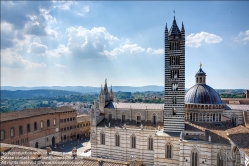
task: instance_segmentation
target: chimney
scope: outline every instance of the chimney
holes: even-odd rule
[[[246,90],[246,98],[249,99],[249,90]]]

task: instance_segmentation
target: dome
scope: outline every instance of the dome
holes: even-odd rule
[[[222,102],[219,95],[214,89],[209,86],[205,84],[196,84],[188,90],[185,96],[185,102],[186,104],[190,103],[197,104],[222,104]]]

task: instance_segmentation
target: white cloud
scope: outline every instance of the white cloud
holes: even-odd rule
[[[186,46],[191,47],[198,47],[200,46],[204,43],[210,44],[213,43],[218,43],[222,41],[222,38],[214,34],[213,34],[206,32],[202,32],[198,33],[195,33],[197,34],[192,33],[186,37]]]
[[[54,64],[55,66],[59,68],[66,68],[66,66],[64,65],[59,64],[55,63]]]
[[[69,37],[67,46],[72,55],[84,58],[91,58],[98,57],[102,56],[99,53],[104,51],[106,48],[110,48],[112,44],[119,41],[120,40],[116,37],[107,32],[107,30],[103,27],[95,27],[91,29],[90,30],[80,26],[78,27],[73,27],[67,28],[68,37]]]
[[[237,42],[245,44],[249,41],[249,30],[247,30],[243,32],[242,31],[237,35],[238,36],[234,38],[234,41]]]
[[[164,49],[156,49],[148,48],[147,51],[147,53],[154,54],[164,54]]]
[[[71,5],[73,4],[73,1],[54,1],[54,3],[59,3],[56,5],[54,5],[54,8],[58,8],[62,10],[69,10]]]
[[[81,11],[81,12],[76,13],[81,16],[85,16],[90,10],[89,5],[85,5]]]
[[[145,49],[140,46],[139,46],[136,44],[123,44],[125,45],[121,45],[120,47],[115,48],[111,51],[104,50],[104,51],[100,53],[109,57],[114,57],[126,51],[130,52],[131,53],[136,53],[143,52]]]
[[[8,49],[1,51],[1,67],[18,68],[34,69],[38,68],[42,68],[46,67],[46,64],[42,62],[43,63],[34,63],[24,59],[19,53],[13,52],[12,52]]]
[[[47,51],[47,55],[52,56],[57,56],[70,55],[71,51],[70,53],[69,48],[64,45],[60,44],[56,49],[49,50]]]
[[[27,52],[30,53],[32,53],[40,55],[44,55],[47,51],[48,49],[46,45],[41,44],[41,41],[39,37],[35,37],[37,38],[34,38],[32,43],[30,44]]]

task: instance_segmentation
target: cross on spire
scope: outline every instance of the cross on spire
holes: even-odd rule
[[[200,69],[202,67],[202,63],[200,61]]]

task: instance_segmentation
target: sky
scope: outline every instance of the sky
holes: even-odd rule
[[[164,86],[164,33],[166,22],[169,30],[172,24],[175,10],[175,18],[179,28],[184,24],[186,38],[185,57],[185,85],[187,89],[195,84],[195,75],[199,68],[200,61],[202,65],[202,69],[207,73],[207,84],[216,89],[249,89],[249,23],[248,19],[249,13],[249,1],[234,2],[208,1],[203,2],[193,1],[184,2],[178,1],[104,1],[31,1],[1,1],[1,86],[24,86],[28,87],[45,86],[91,86],[100,87],[107,78],[108,86],[136,86],[157,85]]]

